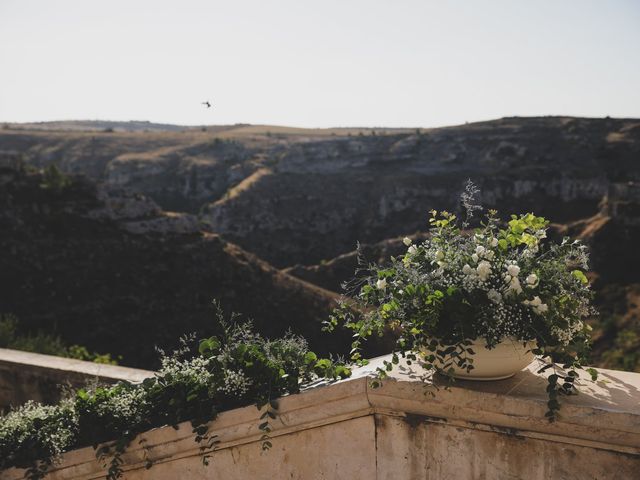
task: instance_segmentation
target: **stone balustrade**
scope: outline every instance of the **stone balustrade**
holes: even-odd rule
[[[33,400],[45,403],[53,403],[59,401],[62,386],[67,385],[74,388],[82,387],[87,381],[97,380],[104,383],[114,383],[118,381],[140,382],[154,373],[149,371],[117,366],[101,364],[73,359],[0,348],[0,410],[13,406],[21,405],[28,400]]]
[[[189,423],[180,424],[178,429],[163,427],[146,432],[133,441],[124,455],[124,478],[133,480],[218,479],[232,480],[261,479],[389,479],[625,479],[640,478],[640,374],[599,369],[600,379],[596,384],[583,377],[579,395],[562,398],[561,418],[552,423],[546,420],[546,378],[536,373],[535,363],[508,380],[485,382],[460,381],[448,390],[441,389],[430,396],[421,381],[419,367],[401,366],[380,388],[371,388],[370,375],[385,357],[380,357],[364,368],[356,369],[352,378],[281,399],[277,418],[273,420],[272,449],[262,452],[258,426],[260,413],[254,406],[223,412],[209,426],[220,442],[206,467]],[[104,479],[105,469],[96,459],[93,448],[82,448],[66,454],[47,479]],[[23,471],[11,469],[0,474],[1,479],[16,480],[23,478]],[[150,460],[154,465],[149,469],[145,468]]]

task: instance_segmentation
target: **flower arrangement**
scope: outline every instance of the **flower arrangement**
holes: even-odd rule
[[[474,365],[473,342],[480,340],[485,348],[491,349],[508,340],[531,346],[530,350],[541,357],[551,356],[557,363],[544,359],[539,372],[552,368],[556,370],[548,377],[549,385],[548,418],[553,421],[559,407],[557,395],[575,393],[576,369],[584,365],[589,347],[589,327],[583,320],[594,312],[590,304],[592,294],[585,272],[588,268],[588,257],[585,245],[567,238],[558,243],[547,241],[547,220],[534,214],[512,215],[508,222],[501,223],[495,210],[488,211],[477,228],[471,229],[470,224],[478,206],[472,203],[477,190],[470,182],[462,198],[467,217],[461,223],[453,213],[430,211],[430,235],[425,241],[415,244],[405,237],[406,253],[392,260],[389,266],[369,266],[365,277],[357,280],[351,293],[356,302],[344,302],[331,318],[328,326],[330,330],[341,323],[354,332],[352,359],[363,363],[361,352],[363,341],[373,335],[381,336],[390,331],[397,337],[391,361],[378,371],[378,378],[383,379],[403,355],[409,361],[421,361],[428,372],[439,372],[452,381],[456,370],[473,371]],[[596,370],[588,369],[593,378]]]

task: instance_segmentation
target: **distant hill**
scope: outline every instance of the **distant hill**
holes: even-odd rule
[[[23,327],[33,332],[41,330],[60,335],[66,342],[83,344],[92,349],[123,356],[125,364],[152,368],[157,357],[154,345],[176,348],[178,336],[194,331],[207,336],[219,329],[213,320],[211,301],[216,297],[227,310],[234,310],[254,319],[258,330],[269,336],[281,334],[288,329],[305,335],[314,347],[321,351],[344,349],[348,343],[333,339],[329,343],[320,328],[334,304],[337,295],[285,274],[217,235],[200,231],[197,219],[188,215],[163,213],[152,201],[139,195],[97,188],[92,181],[72,177],[61,183],[46,174],[25,172],[0,163],[0,312],[15,314]]]
[[[3,123],[4,129],[23,130],[85,132],[111,131],[126,132],[156,132],[181,131],[199,127],[154,123],[147,121],[125,121],[81,120],[71,120],[67,121],[55,121],[20,123]]]
[[[468,177],[481,186],[484,205],[504,211],[533,210],[563,223],[593,216],[611,188],[620,183],[640,181],[640,119],[593,119],[562,117],[511,118],[428,130],[291,129],[286,127],[243,125],[161,132],[79,132],[0,130],[0,149],[18,151],[27,163],[40,168],[55,163],[66,172],[83,173],[99,181],[149,195],[164,209],[199,214],[212,230],[279,267],[315,263],[351,251],[357,241],[373,244],[394,235],[410,234],[425,228],[425,212],[431,208],[457,208],[457,197]]]

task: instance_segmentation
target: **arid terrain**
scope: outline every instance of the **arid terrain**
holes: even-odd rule
[[[400,251],[402,235],[424,236],[428,209],[458,209],[458,196],[469,177],[480,187],[483,205],[508,213],[532,210],[553,220],[553,234],[581,237],[592,247],[594,289],[602,315],[592,321],[596,331],[594,359],[598,365],[640,370],[640,255],[636,247],[640,242],[640,119],[538,117],[510,118],[438,129],[343,129],[313,130],[245,125],[188,128],[139,122],[58,122],[51,124],[6,124],[0,130],[0,312],[17,314],[24,329],[54,331],[70,341],[122,355],[126,364],[151,365],[154,344],[167,345],[181,333],[211,329],[211,298],[220,298],[227,309],[246,313],[266,333],[278,333],[289,327],[308,336],[315,349],[343,351],[347,342],[320,334],[320,323],[330,310],[342,283],[355,271],[355,243],[362,242],[367,259],[379,262]],[[67,184],[55,186],[44,172],[53,165],[69,176]]]

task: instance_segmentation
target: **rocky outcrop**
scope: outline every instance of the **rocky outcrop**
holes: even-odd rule
[[[390,233],[403,235],[424,229],[428,209],[457,209],[457,200],[466,180],[471,177],[481,188],[483,205],[510,212],[533,211],[563,223],[594,215],[611,186],[621,179],[639,181],[640,173],[637,159],[640,154],[639,122],[630,120],[594,120],[567,118],[513,118],[417,133],[380,136],[333,138],[294,144],[280,155],[268,175],[263,176],[237,196],[221,199],[203,210],[203,216],[213,229],[278,266],[286,266],[295,263],[316,263],[352,250],[356,242],[373,243],[387,239]]]

